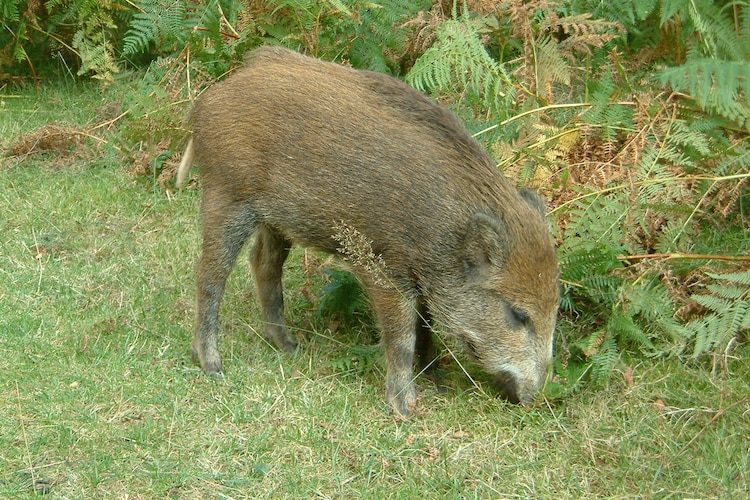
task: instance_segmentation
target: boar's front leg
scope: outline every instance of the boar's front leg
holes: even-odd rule
[[[401,289],[397,290],[390,286],[385,287],[381,284],[370,284],[368,288],[373,305],[377,315],[382,333],[382,341],[385,349],[387,369],[386,378],[386,401],[392,408],[395,413],[406,418],[414,408],[416,403],[416,391],[413,379],[413,367],[417,337],[416,329],[418,318],[417,301],[408,299],[408,291]]]
[[[193,342],[193,357],[208,375],[218,376],[222,374],[222,363],[218,349],[218,314],[227,278],[246,239],[257,228],[258,222],[247,204],[224,203],[221,197],[212,197],[210,190],[205,190],[202,208],[202,253],[197,272],[197,325]]]
[[[282,282],[281,282],[283,266],[292,243],[274,230],[265,225],[261,225],[251,255],[251,262],[256,283],[258,297],[261,307],[264,324],[264,335],[267,340],[272,340],[281,351],[295,351],[297,344],[285,327]]]

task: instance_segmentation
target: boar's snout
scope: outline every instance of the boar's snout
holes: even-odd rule
[[[547,378],[549,363],[545,363],[537,372],[536,376],[529,376],[525,375],[518,370],[512,369],[504,370],[495,374],[494,379],[494,383],[496,390],[504,396],[509,401],[515,404],[527,404],[533,401],[536,395],[544,384]]]

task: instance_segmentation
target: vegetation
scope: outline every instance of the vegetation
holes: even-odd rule
[[[748,334],[750,327],[750,245],[748,215],[750,164],[750,11],[744,3],[702,0],[639,0],[621,3],[578,0],[415,2],[344,0],[5,0],[0,5],[0,164],[0,258],[1,399],[0,496],[52,492],[63,497],[110,495],[193,497],[404,495],[433,492],[442,496],[743,496],[750,487]],[[181,122],[192,97],[240,64],[244,53],[262,43],[282,44],[316,56],[396,75],[457,111],[509,176],[544,193],[558,243],[563,289],[554,377],[539,405],[521,409],[493,399],[482,376],[446,342],[440,388],[420,378],[421,414],[411,422],[392,422],[381,402],[383,367],[373,323],[351,277],[309,252],[296,251],[289,264],[290,323],[298,328],[303,347],[296,357],[277,354],[254,333],[260,321],[244,264],[232,274],[225,307],[223,351],[230,372],[225,384],[204,380],[188,356],[193,313],[192,270],[197,251],[197,182],[174,194],[171,180],[186,134]]]

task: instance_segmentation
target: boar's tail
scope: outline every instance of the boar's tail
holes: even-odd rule
[[[177,188],[181,188],[187,178],[194,159],[194,145],[192,137],[188,143],[181,160],[177,173],[175,184]]]

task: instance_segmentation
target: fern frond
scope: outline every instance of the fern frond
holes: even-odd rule
[[[2,26],[8,26],[10,23],[20,21],[20,12],[18,8],[19,4],[15,1],[4,1],[0,6],[0,22]]]
[[[665,139],[670,146],[674,146],[684,150],[690,150],[695,152],[699,157],[708,158],[714,155],[711,146],[711,139],[702,131],[693,123],[689,123],[684,120],[676,119],[670,122],[668,132]]]
[[[634,320],[633,316],[620,312],[616,312],[609,318],[607,329],[611,334],[615,338],[622,342],[628,342],[634,344],[641,350],[645,349],[653,352],[656,348],[646,333]]]
[[[602,343],[597,352],[590,358],[592,363],[591,378],[593,384],[600,386],[606,384],[619,361],[619,354],[617,348],[617,344],[614,338],[607,337]]]
[[[621,278],[612,275],[611,270],[623,267],[621,262],[617,260],[617,254],[610,246],[600,243],[579,240],[575,246],[564,245],[560,248],[559,257],[562,270],[561,281],[569,287],[564,295],[571,309],[575,308],[576,301],[572,295],[580,297],[588,303],[608,305],[614,302],[619,288],[622,282]]]
[[[741,285],[750,286],[750,271],[746,271],[744,272],[739,272],[719,274],[713,273],[707,273],[707,275],[716,280],[721,281],[725,281],[735,283]]]
[[[684,326],[674,317],[675,305],[669,291],[658,278],[651,277],[628,283],[622,292],[623,308],[623,314],[631,318],[646,337],[647,342],[640,342],[638,348],[646,347],[651,350],[651,354],[658,354],[667,351],[680,351],[688,334]],[[634,340],[639,340],[639,337],[630,337]],[[659,343],[658,350],[654,343]]]
[[[622,130],[632,126],[633,110],[627,106],[618,103],[620,94],[622,89],[620,84],[614,80],[610,67],[606,66],[602,72],[602,76],[598,79],[591,79],[588,83],[588,90],[592,106],[588,112],[581,117],[584,121],[601,130],[602,138],[605,142],[615,141],[622,134]]]
[[[693,0],[688,2],[685,9],[701,37],[707,53],[709,57],[741,61],[745,60],[748,54],[747,49],[740,44],[733,25],[727,16],[722,13],[722,9],[713,1],[703,0]]]
[[[555,22],[543,27],[552,32],[562,31],[566,36],[559,42],[561,53],[572,55],[575,52],[592,55],[591,47],[601,47],[618,37],[625,31],[621,23],[592,18],[592,13],[586,13],[554,18]]]
[[[535,44],[536,56],[536,64],[535,66],[537,75],[536,89],[545,89],[550,84],[560,82],[566,84],[570,84],[571,78],[571,69],[570,65],[564,58],[560,50],[560,46],[552,37],[547,37],[540,40]],[[551,103],[553,100],[553,96],[548,94],[547,98]]]
[[[459,19],[446,21],[437,28],[437,42],[418,58],[406,77],[408,83],[421,91],[428,92],[440,89],[451,89],[459,92],[466,92],[486,100],[497,116],[502,116],[506,113],[504,104],[513,99],[514,91],[511,78],[502,66],[490,56],[482,43],[478,29],[468,18],[463,16]]]
[[[425,6],[423,2],[404,2],[400,0],[383,0],[376,3],[358,1],[354,2],[350,0],[352,15],[357,19],[355,36],[350,45],[348,55],[349,59],[355,67],[376,71],[390,73],[394,72],[394,63],[391,59],[391,54],[400,52],[405,42],[408,31],[405,27],[405,23],[417,15]]]
[[[114,49],[111,45],[108,38],[101,33],[96,34],[93,38],[88,36],[84,31],[78,31],[73,38],[73,47],[77,50],[81,60],[81,67],[77,73],[80,75],[91,72],[94,78],[109,81],[113,80],[113,74],[119,72],[119,67],[114,57]]]
[[[576,341],[575,347],[579,349],[583,355],[589,358],[595,355],[599,350],[606,337],[607,331],[603,329],[593,332],[577,342]]]
[[[194,2],[182,0],[138,0],[133,3],[139,10],[131,18],[128,30],[123,39],[123,54],[131,55],[146,51],[152,46],[157,45],[161,53],[180,49],[192,38],[205,42],[200,47],[207,52],[217,52],[230,43],[226,39],[235,40],[239,37],[232,32],[228,38],[224,29],[228,24],[226,31],[233,32],[232,24],[237,22],[237,12],[245,7],[237,0],[211,0]]]
[[[681,66],[663,69],[656,77],[661,84],[671,86],[674,90],[686,93],[692,97],[701,108],[715,113],[737,123],[741,126],[750,130],[750,108],[743,96],[750,95],[750,65],[745,61],[729,61],[712,58],[700,57],[691,59]]]
[[[566,238],[573,236],[580,237],[582,241],[599,242],[607,241],[611,242],[613,251],[620,252],[625,248],[616,242],[625,242],[625,232],[623,224],[630,207],[628,201],[619,193],[610,193],[608,194],[593,194],[589,197],[583,197],[571,205],[567,212],[571,216],[565,231]]]
[[[708,274],[716,282],[706,287],[710,294],[699,294],[692,297],[694,301],[706,308],[710,312],[703,317],[688,323],[687,328],[693,336],[694,344],[693,356],[697,357],[708,352],[718,346],[723,346],[733,337],[750,328],[750,271],[721,274]]]

